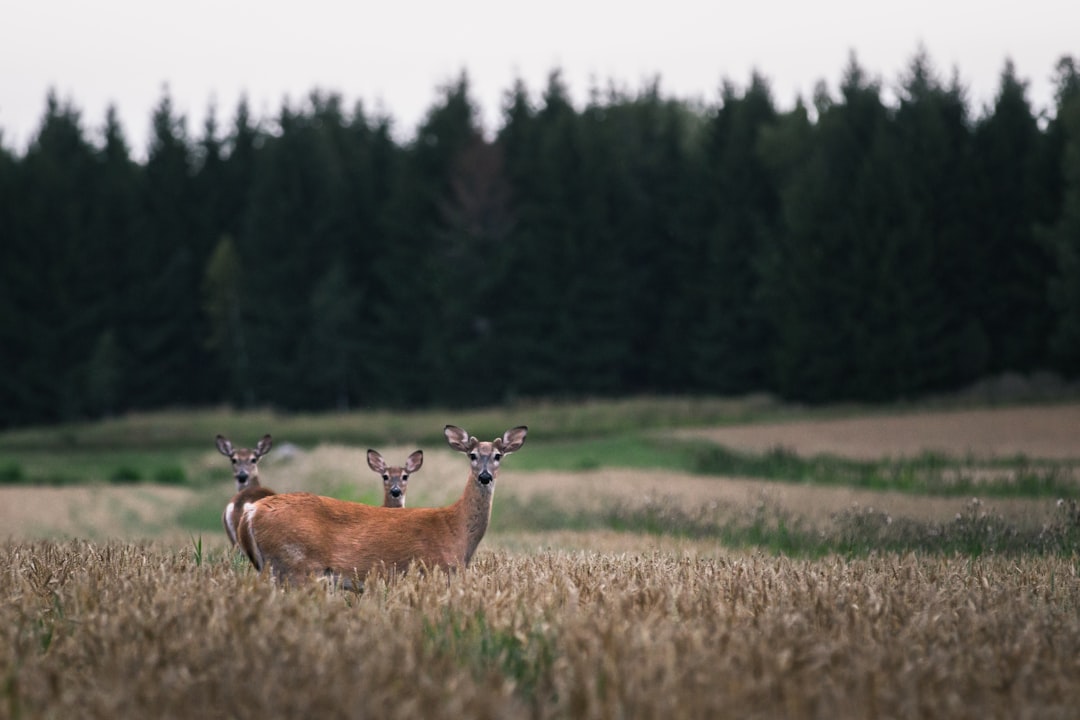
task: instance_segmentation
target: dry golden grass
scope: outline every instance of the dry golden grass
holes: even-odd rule
[[[195,550],[140,544],[41,541],[0,545],[0,715],[13,718],[195,718],[296,717],[462,718],[927,717],[1072,717],[1080,703],[1080,584],[1077,558],[961,558],[884,555],[865,559],[805,561],[729,552],[712,546],[621,553],[547,548],[526,551],[483,546],[471,568],[448,579],[440,573],[371,580],[362,596],[322,587],[279,590],[224,554],[199,558]]]

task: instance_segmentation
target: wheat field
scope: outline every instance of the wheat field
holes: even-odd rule
[[[451,575],[414,569],[401,578],[371,577],[360,594],[317,583],[301,588],[276,587],[225,545],[224,532],[195,533],[176,523],[178,511],[204,499],[211,516],[230,493],[221,458],[209,446],[194,462],[222,475],[222,487],[115,486],[5,487],[0,496],[0,718],[762,718],[1072,718],[1080,703],[1080,557],[1075,550],[1080,517],[1075,501],[1056,502],[1053,497],[1001,497],[982,505],[968,498],[611,468],[525,472],[508,464],[499,480],[495,522],[468,569]],[[1038,550],[1006,543],[1007,552],[868,551],[801,555],[727,542],[722,535],[586,527],[518,528],[515,520],[572,506],[624,504],[634,518],[639,506],[684,512],[707,503],[739,516],[763,503],[801,521],[805,540],[828,530],[840,510],[876,508],[848,518],[883,522],[871,535],[888,539],[889,528],[917,527],[917,532],[1014,533],[1035,539],[1065,529],[1067,541]],[[934,423],[956,423],[966,429],[964,454],[981,433],[969,415],[841,424],[822,422],[724,430],[733,446],[776,432],[794,443],[849,443],[861,431],[874,456],[897,456],[923,443],[907,427],[939,440],[948,434]],[[361,489],[378,480],[361,466],[362,449],[330,444],[271,461],[264,470],[277,490],[332,488],[346,481]],[[410,490],[411,505],[444,505],[459,494],[464,471],[459,457],[433,448]],[[1062,459],[1062,482],[1074,482],[1080,438],[1065,431],[1054,448],[1019,450]],[[1049,432],[1009,415],[1010,441],[1046,442]],[[1057,429],[1080,408],[1038,414]],[[403,458],[412,444],[387,449]]]
[[[362,595],[317,585],[286,591],[264,581],[229,553],[208,554],[147,544],[39,541],[0,547],[3,601],[0,605],[0,713],[12,718],[242,718],[247,717],[404,718],[1009,717],[1073,717],[1080,702],[1080,587],[1077,558],[978,558],[884,555],[858,559],[797,560],[688,545],[673,551],[623,552],[483,549],[467,571],[453,575],[414,572],[398,579],[371,578]]]

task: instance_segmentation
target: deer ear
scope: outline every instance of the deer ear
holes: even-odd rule
[[[382,474],[385,470],[386,466],[383,458],[380,453],[370,448],[367,452],[367,462],[370,469],[377,473]]]
[[[273,443],[272,438],[270,434],[265,434],[259,441],[256,447],[256,452],[258,456],[264,455],[270,451]]]
[[[410,474],[414,473],[420,469],[423,463],[423,450],[417,450],[408,456],[405,467],[406,471]]]
[[[517,451],[524,443],[527,432],[527,426],[519,426],[506,431],[500,440],[501,442],[501,450],[504,455]]]
[[[216,436],[216,447],[220,453],[226,456],[231,457],[233,453],[233,449],[230,441],[220,434]]]
[[[452,425],[447,425],[444,429],[444,434],[449,444],[452,448],[462,452],[470,452],[473,447],[475,447],[476,439],[470,437],[466,431],[459,427]]]

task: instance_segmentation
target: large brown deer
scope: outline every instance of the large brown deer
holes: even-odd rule
[[[469,457],[470,470],[463,494],[453,505],[437,508],[392,508],[371,506],[305,493],[278,494],[246,505],[238,528],[239,542],[258,571],[268,570],[280,582],[299,584],[313,577],[325,577],[352,588],[354,579],[362,580],[372,570],[379,567],[392,573],[403,572],[413,563],[450,570],[467,566],[486,531],[490,518],[496,477],[502,460],[522,447],[528,429],[524,426],[512,428],[491,442],[481,442],[457,426],[447,425],[443,431],[450,446]]]
[[[409,455],[404,466],[388,466],[381,454],[370,448],[367,452],[367,462],[370,469],[381,476],[384,488],[384,499],[383,506],[388,507],[401,508],[405,506],[407,486],[409,477],[421,468],[423,461],[423,450],[417,450]]]
[[[272,444],[271,434],[264,435],[258,442],[255,449],[235,448],[227,438],[219,434],[216,438],[216,446],[219,452],[229,458],[232,464],[233,476],[236,483],[236,493],[225,508],[222,518],[223,525],[232,545],[237,545],[237,529],[244,505],[274,494],[273,490],[262,486],[259,479],[258,464],[259,459],[271,450]]]

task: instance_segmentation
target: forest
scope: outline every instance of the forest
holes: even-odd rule
[[[25,149],[0,148],[0,428],[53,423],[170,407],[225,405],[298,411],[493,405],[523,398],[624,396],[642,394],[733,395],[763,391],[798,402],[889,401],[954,389],[1003,372],[1080,374],[1080,61],[1066,55],[1054,66],[1055,106],[1036,112],[1012,63],[1005,60],[994,102],[976,109],[958,79],[942,80],[926,52],[917,52],[895,84],[871,77],[853,55],[833,91],[822,81],[812,96],[781,110],[764,75],[754,74],[744,87],[722,79],[714,104],[667,97],[657,82],[634,92],[597,87],[587,102],[576,106],[557,70],[537,94],[519,82],[506,92],[499,128],[481,129],[466,73],[442,88],[413,136],[400,140],[393,120],[324,90],[258,119],[243,100],[224,122],[214,113],[194,132],[163,91],[145,152],[132,149],[113,109],[100,127],[89,128],[74,101],[48,94],[39,128]]]

